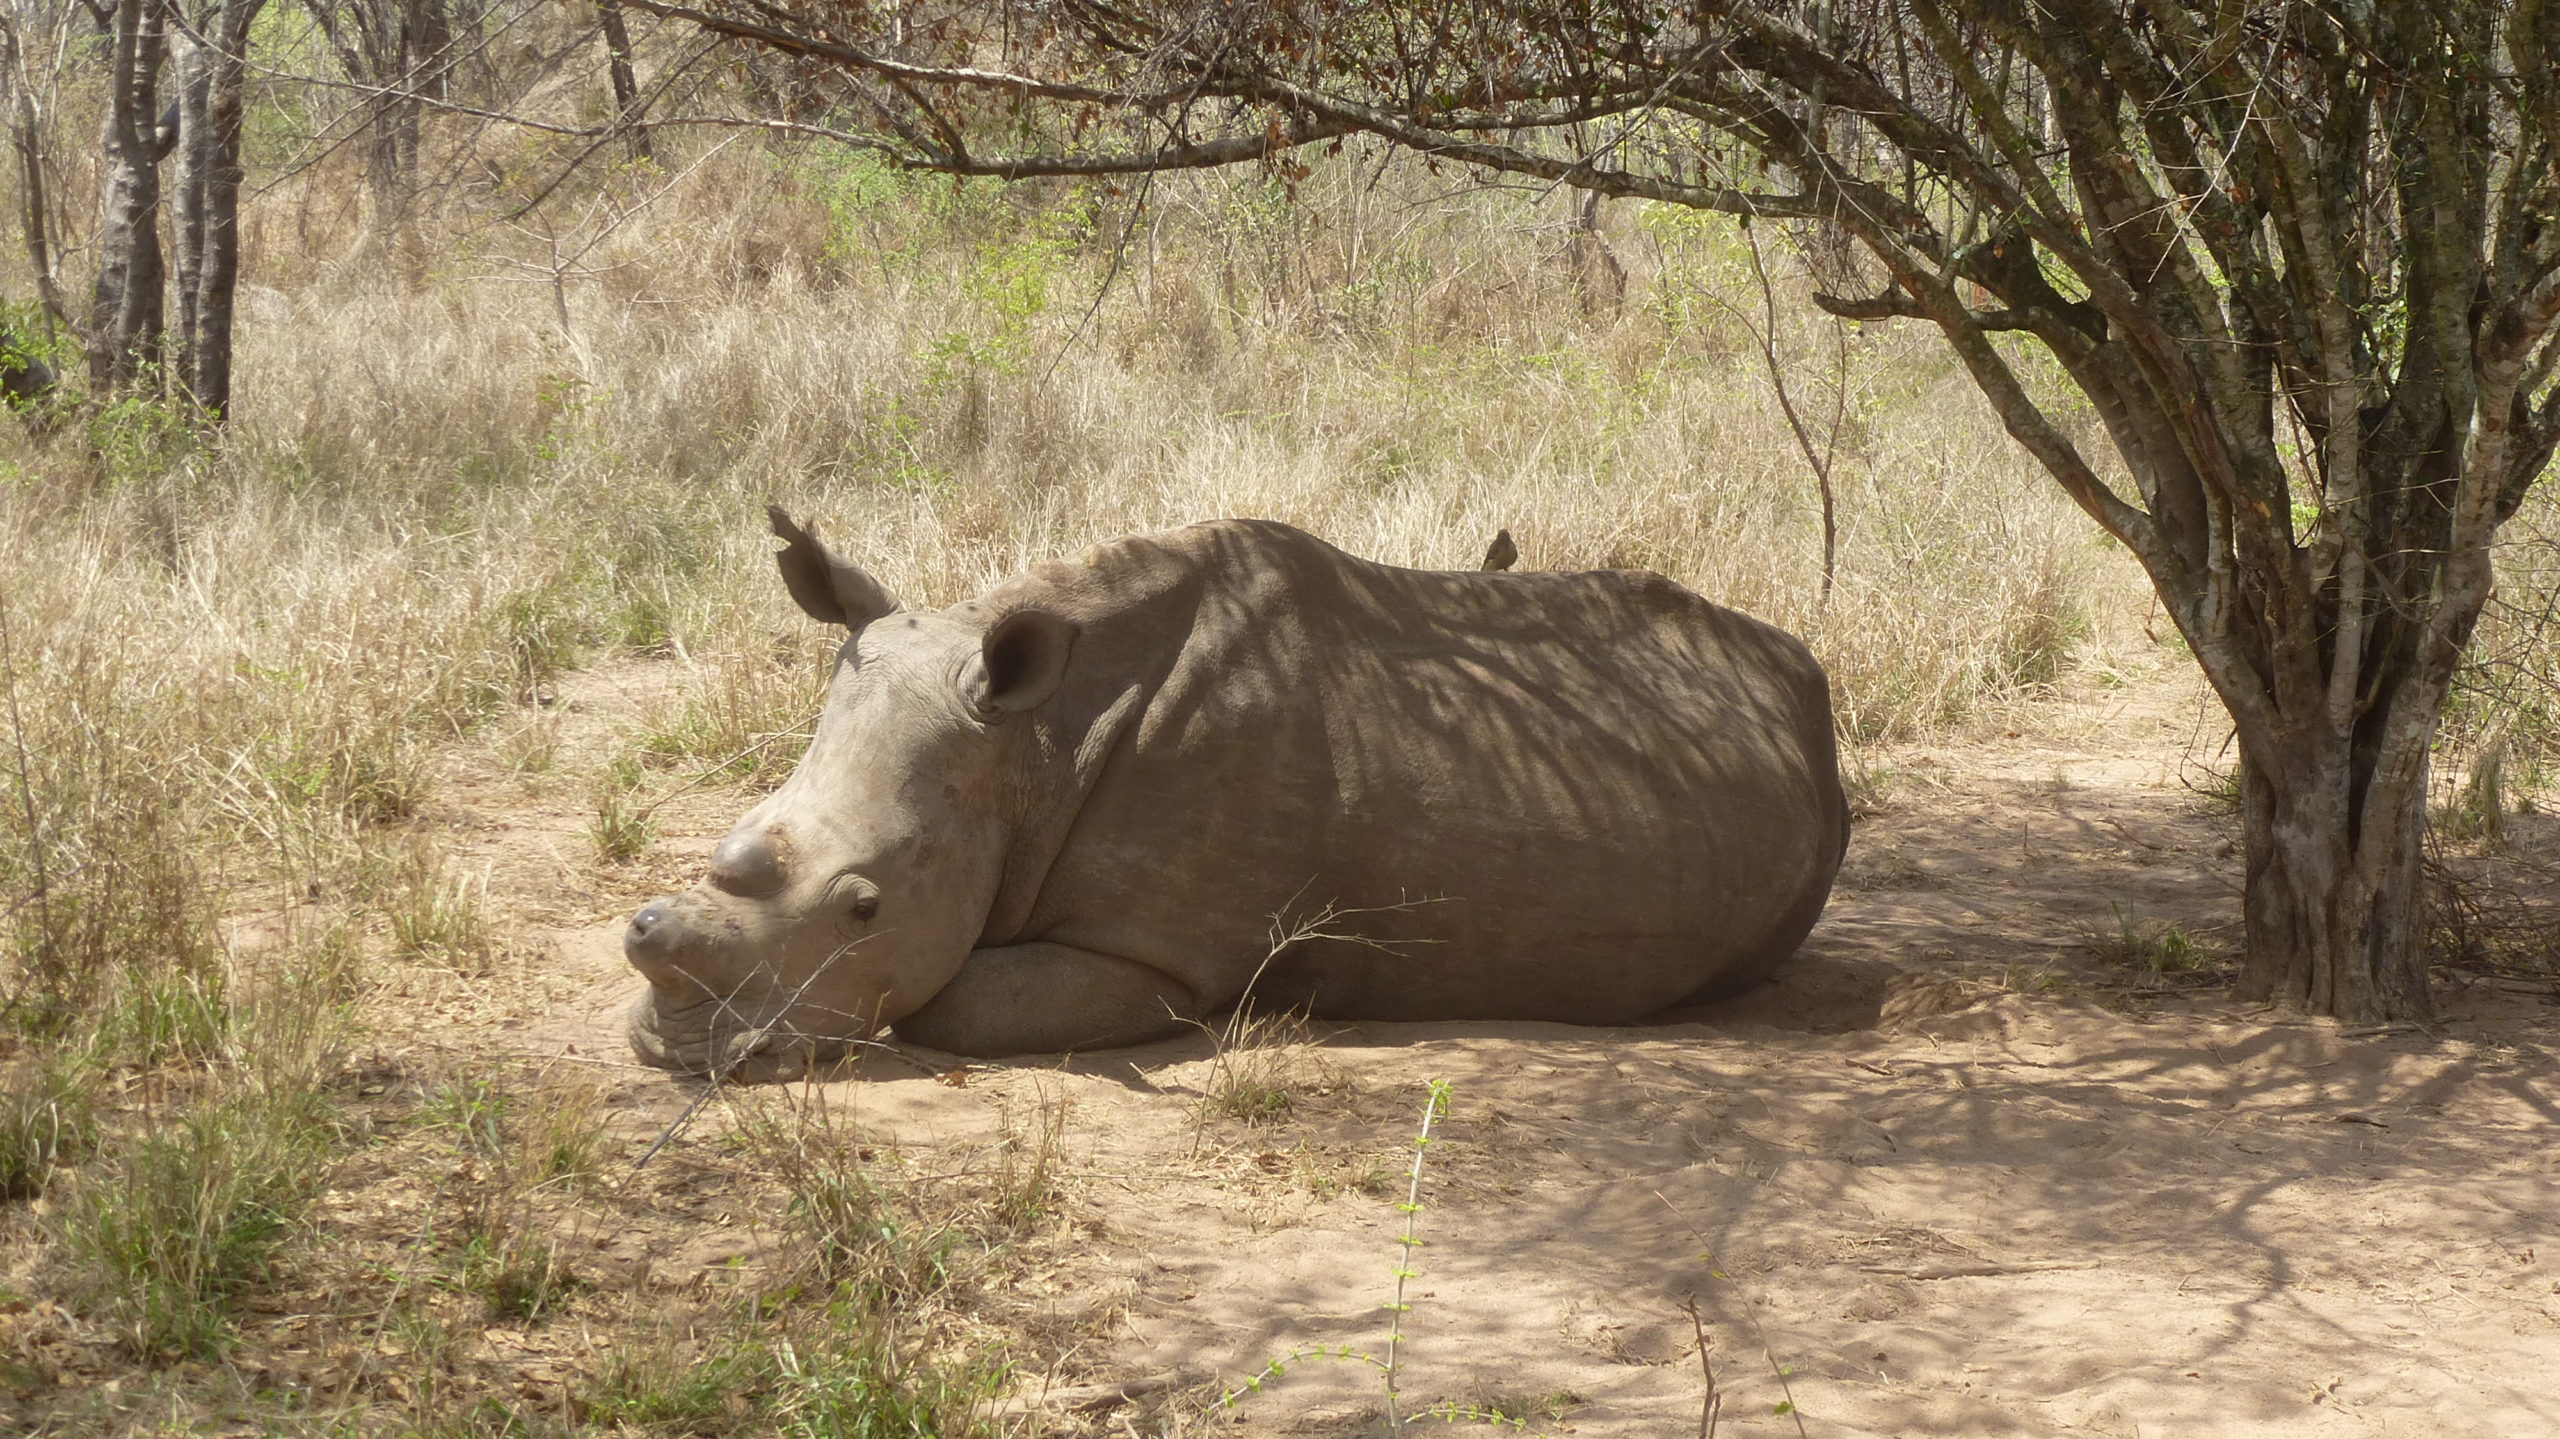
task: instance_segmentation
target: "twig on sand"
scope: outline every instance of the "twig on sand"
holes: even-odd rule
[[[1787,1366],[1780,1363],[1746,1293],[1740,1309],[1783,1395],[1783,1402],[1774,1408],[1774,1413],[1792,1418],[1802,1439],[1808,1434],[1802,1414],[1794,1399]],[[1714,1277],[1732,1282],[1715,1263],[1713,1248],[1702,1232],[1658,1188],[1652,1194],[1701,1245],[1699,1260],[1709,1265]],[[1721,1397],[1711,1393],[1708,1401],[1720,1411]],[[1703,1364],[1703,1329],[1701,1324],[1701,1352]]]
[[[1193,1381],[1195,1376],[1178,1368],[1122,1381],[1055,1387],[1016,1396],[1002,1404],[997,1412],[1006,1415],[1020,1414],[1042,1409],[1080,1413],[1100,1411]]]
[[[722,1075],[711,1076],[687,1107],[667,1126],[632,1166],[635,1171],[644,1166],[672,1141],[722,1088]]]
[[[1693,1323],[1704,1388],[1698,1439],[1714,1439],[1720,1420],[1722,1396],[1717,1384],[1709,1355],[1709,1346],[1702,1319],[1694,1297],[1684,1299],[1683,1307]]]
[[[2099,1266],[2096,1260],[2056,1260],[2052,1261],[1985,1261],[1923,1265],[1860,1265],[1859,1272],[1922,1280],[1930,1280],[1967,1277],[1986,1277],[2052,1271],[2093,1269]]]

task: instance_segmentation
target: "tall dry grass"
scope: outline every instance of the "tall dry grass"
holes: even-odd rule
[[[1839,443],[1840,560],[1836,594],[1821,604],[1817,497],[1736,308],[1756,308],[1738,232],[1722,221],[1621,209],[1609,240],[1629,274],[1623,298],[1599,299],[1567,254],[1563,201],[1462,188],[1352,154],[1289,197],[1250,175],[1158,181],[1146,217],[1099,191],[1032,194],[894,175],[836,155],[730,146],[674,167],[608,178],[585,223],[521,254],[486,246],[415,284],[351,265],[250,296],[225,506],[242,486],[287,490],[337,517],[355,547],[426,535],[481,573],[587,569],[579,629],[628,642],[669,638],[711,670],[719,652],[791,630],[763,564],[755,508],[770,497],[808,511],[912,600],[946,603],[1035,558],[1111,535],[1235,513],[1286,518],[1377,559],[1435,567],[1470,563],[1495,527],[1513,528],[1530,566],[1644,565],[1809,636],[1832,668],[1853,737],[1908,737],[2049,685],[2131,581],[1922,334],[1875,328],[1848,339]],[[1779,347],[1825,414],[1833,383],[1827,330],[1786,278]]]

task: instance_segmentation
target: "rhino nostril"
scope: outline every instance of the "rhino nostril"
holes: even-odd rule
[[[644,939],[665,920],[667,913],[664,904],[651,904],[641,909],[632,918],[629,929],[630,939]]]

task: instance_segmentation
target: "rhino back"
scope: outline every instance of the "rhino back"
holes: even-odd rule
[[[1179,978],[1208,1006],[1254,992],[1343,1017],[1525,1017],[1602,1022],[1636,1016],[1784,957],[1819,911],[1846,837],[1825,679],[1793,638],[1644,572],[1494,574],[1413,571],[1361,561],[1285,525],[1229,521],[1108,545],[1079,562],[1042,567],[988,595],[988,604],[1045,603],[1079,621],[1074,681],[1044,725],[1041,773],[1024,777],[1031,808],[988,942],[1041,938],[1131,958]],[[1323,932],[1264,964],[1275,934],[1313,925]]]

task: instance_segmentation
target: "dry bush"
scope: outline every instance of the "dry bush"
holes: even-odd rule
[[[432,841],[417,835],[403,835],[387,845],[367,848],[358,864],[376,871],[362,881],[389,930],[390,957],[397,962],[426,964],[471,973],[485,973],[496,960],[500,945],[486,914],[487,876],[457,873]]]
[[[869,1302],[923,1303],[953,1284],[952,1262],[969,1251],[967,1216],[917,1201],[940,1196],[905,1183],[903,1161],[891,1147],[863,1136],[825,1100],[822,1091],[811,1089],[807,1101],[758,1104],[747,1111],[738,1136],[752,1162],[775,1176],[787,1197],[784,1238],[805,1281],[829,1289],[848,1287]]]
[[[835,649],[814,626],[777,643],[756,630],[737,606],[722,606],[690,633],[701,657],[686,666],[686,681],[656,705],[635,736],[636,751],[649,763],[685,770],[697,777],[716,777],[769,787],[788,774],[807,747]]]
[[[121,1055],[128,1064],[192,1060],[192,1072],[141,1090],[141,1108],[101,1114],[98,1096],[83,1096],[82,1140],[95,1139],[99,1154],[45,1221],[44,1234],[67,1263],[72,1294],[144,1359],[217,1356],[230,1342],[235,1299],[274,1277],[280,1253],[296,1238],[301,1212],[325,1190],[334,1158],[336,1089],[348,1035],[351,956],[326,935],[281,950],[206,1002],[219,1051],[169,1055],[115,1047],[112,1023],[93,1029],[85,1047],[92,1056]]]
[[[64,1209],[60,1225],[63,1247],[84,1270],[90,1300],[144,1358],[213,1357],[229,1337],[229,1300],[251,1285],[268,1277],[302,1210],[326,1185],[327,1141],[312,1093],[251,1085],[230,1089],[156,1122],[116,1151]]]
[[[2469,822],[2493,835],[2507,789],[2529,796],[2546,785],[2560,754],[2560,644],[2555,644],[2555,621],[2560,621],[2560,504],[2547,489],[2536,489],[2502,533],[2495,553],[2498,583],[2475,634],[2446,717],[2439,768],[2468,770],[2476,791],[2461,797]]]
[[[1296,1012],[1263,1012],[1241,1003],[1223,1023],[1210,1031],[1216,1046],[1195,1116],[1202,1128],[1212,1116],[1251,1125],[1266,1125],[1281,1122],[1293,1112],[1302,1093],[1324,1091],[1338,1086],[1339,1078],[1315,1050],[1311,1029],[1304,1015]]]
[[[587,834],[598,857],[609,864],[625,864],[640,858],[655,840],[657,832],[654,808],[640,793],[642,778],[639,763],[625,755],[605,767],[596,780]]]
[[[2547,981],[2560,974],[2560,868],[2533,857],[2506,854],[2493,864],[2449,853],[2441,837],[2432,837],[2422,876],[2424,900],[2424,942],[2432,965],[2533,981]]]
[[[569,1257],[581,1244],[582,1214],[565,1201],[599,1179],[602,1158],[601,1093],[590,1079],[537,1074],[527,1082],[503,1088],[480,1075],[455,1076],[428,1093],[418,1115],[426,1126],[445,1132],[458,1161],[448,1192],[437,1206],[444,1220],[438,1227],[449,1284],[480,1297],[493,1321],[536,1323],[554,1315],[586,1282]]]
[[[603,1379],[581,1398],[586,1420],[600,1433],[674,1433],[716,1439],[780,1434],[877,1436],[881,1439],[967,1439],[1033,1432],[1020,1419],[1007,1423],[991,1404],[1006,1378],[1000,1371],[920,1356],[915,1334],[893,1314],[839,1304],[810,1313],[791,1310],[780,1316],[745,1313],[717,1325],[693,1324],[615,1352]]]
[[[0,1202],[31,1199],[43,1193],[56,1166],[82,1159],[95,1139],[93,1091],[98,1079],[90,1055],[76,1050],[39,1048],[0,1065]]]

